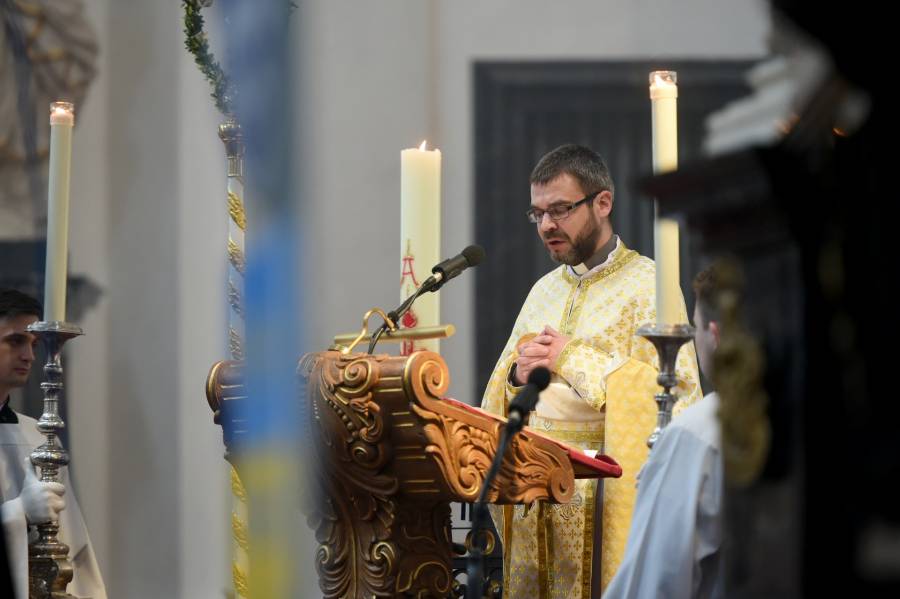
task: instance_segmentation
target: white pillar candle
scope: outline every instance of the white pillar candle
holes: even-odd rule
[[[427,150],[425,141],[418,149],[406,149],[401,152],[401,301],[407,298],[431,273],[431,268],[440,261],[440,224],[441,154],[439,150]],[[407,317],[400,322],[404,329],[440,325],[439,292],[424,294],[417,299]],[[420,349],[438,352],[439,348],[438,340],[404,341],[401,353],[407,354]]]
[[[74,126],[74,108],[70,102],[52,102],[50,109],[50,139],[47,228],[47,244],[45,278],[44,321],[65,321],[67,266],[67,248],[72,131]]]
[[[678,161],[677,132],[677,82],[676,73],[672,71],[655,71],[650,74],[650,91],[652,122],[653,166],[655,173],[663,173],[676,170]],[[655,234],[656,288],[657,325],[678,324],[684,319],[680,316],[679,249],[679,229],[677,221],[671,219],[659,218],[657,205],[654,227]]]

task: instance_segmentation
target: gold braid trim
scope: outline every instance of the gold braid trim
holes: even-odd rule
[[[233,328],[229,328],[229,345],[231,356],[233,360],[241,361],[244,357],[241,337]]]
[[[600,482],[590,481],[587,486],[585,501],[583,506],[585,523],[582,551],[582,598],[592,597],[591,586],[593,575],[592,567],[594,551],[603,549],[595,546],[593,542],[595,525],[594,516],[595,504],[595,500]],[[599,594],[599,589],[597,589],[595,596]],[[602,501],[602,494],[598,500]]]
[[[234,311],[239,317],[243,318],[242,298],[240,292],[231,280],[228,281],[228,297],[229,303]]]
[[[233,222],[244,232],[246,228],[246,217],[242,200],[236,193],[230,191],[227,193],[228,199],[228,208],[229,214]]]
[[[242,503],[246,503],[247,498],[245,489],[236,470],[232,466],[231,471],[231,484],[232,492]]]
[[[548,531],[549,525],[549,515],[546,510],[544,501],[538,499],[537,504],[537,548],[539,564],[538,569],[538,595],[539,599],[550,599],[550,589],[553,577],[552,566],[552,562],[550,558],[548,543],[548,536],[552,537],[552,531]],[[545,567],[541,568],[539,563],[543,563]]]
[[[608,266],[583,278],[580,278],[570,272],[569,268],[561,267],[562,277],[571,284],[576,285],[580,282],[587,284],[593,284],[610,276],[619,271],[639,255],[636,251],[628,249],[621,243],[622,250],[618,255],[614,257],[613,262]]]
[[[237,594],[242,597],[249,597],[249,588],[247,576],[241,569],[237,563],[233,562],[232,567],[232,572],[234,587]]]
[[[575,338],[568,341],[557,358],[555,366],[559,369],[563,366],[573,352],[579,348],[587,345],[581,338]]]
[[[245,273],[245,261],[244,254],[242,250],[235,241],[230,238],[228,240],[228,254],[231,265],[242,275]]]
[[[246,522],[241,519],[237,514],[232,513],[232,530],[234,539],[238,546],[245,552],[249,551],[249,543],[248,528]]]

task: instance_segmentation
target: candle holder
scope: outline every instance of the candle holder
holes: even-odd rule
[[[37,428],[47,439],[30,454],[31,463],[40,469],[40,481],[59,483],[60,468],[69,464],[69,455],[59,442],[58,435],[66,426],[59,414],[59,403],[63,385],[63,369],[61,361],[62,347],[68,340],[83,334],[82,329],[75,325],[59,321],[41,321],[28,326],[27,330],[39,338],[47,352],[47,361],[44,367],[45,379],[41,384],[44,394],[44,404],[43,413],[37,423]],[[58,540],[59,522],[51,521],[34,525],[38,537],[29,544],[29,599],[76,599],[67,593],[66,588],[73,578],[74,570],[68,559],[69,547]]]
[[[659,407],[656,427],[647,441],[647,445],[652,449],[664,428],[671,422],[672,410],[677,397],[670,391],[678,382],[675,370],[678,353],[683,345],[694,338],[695,327],[685,324],[677,325],[645,325],[637,329],[636,334],[649,340],[655,346],[659,359],[659,374],[657,380],[658,384],[663,387],[663,391],[653,396]]]

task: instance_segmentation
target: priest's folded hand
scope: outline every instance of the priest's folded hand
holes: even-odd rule
[[[540,366],[549,368],[551,363],[549,360],[549,349],[544,345],[531,340],[519,346],[518,351],[519,355],[515,362],[514,383],[520,386],[524,385],[527,381],[531,371]]]
[[[53,482],[43,482],[38,479],[30,463],[25,466],[25,480],[20,497],[27,521],[32,524],[44,523],[57,520],[59,514],[65,507],[65,501],[63,497],[66,488],[61,483]]]
[[[542,333],[534,338],[533,342],[541,345],[547,348],[547,359],[549,363],[546,367],[555,372],[558,360],[563,350],[570,340],[570,338],[564,335],[549,325],[545,325]]]

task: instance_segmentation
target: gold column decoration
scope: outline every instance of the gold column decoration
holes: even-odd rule
[[[227,207],[229,218],[227,246],[228,268],[227,294],[229,309],[229,348],[232,360],[243,360],[244,321],[243,298],[245,261],[244,249],[245,245],[246,216],[244,208],[243,161],[244,150],[240,125],[233,116],[229,116],[219,128],[219,136],[224,145],[228,162],[227,171]],[[249,510],[243,485],[236,470],[232,466],[231,471],[232,505],[232,572],[235,594],[239,597],[248,597],[249,556],[247,526]]]
[[[735,260],[721,260],[716,264],[719,287],[718,302],[721,320],[721,339],[714,356],[713,382],[720,397],[720,416],[722,427],[722,448],[726,482],[735,487],[747,487],[757,480],[767,460],[771,442],[771,428],[767,411],[769,400],[763,385],[766,367],[764,354],[757,339],[747,330],[742,320],[741,299],[744,284],[742,270]]]
[[[243,251],[233,240],[229,239],[228,248],[229,261],[232,267],[239,273],[243,275],[245,271],[245,260]]]

